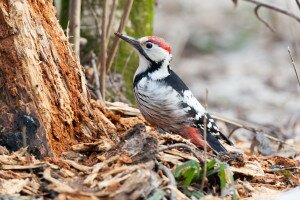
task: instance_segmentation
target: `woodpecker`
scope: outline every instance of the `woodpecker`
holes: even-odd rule
[[[207,136],[206,140],[209,146],[215,153],[228,152],[219,140],[222,140],[228,144],[233,145],[231,141],[226,136],[221,133],[214,120],[210,115],[194,96],[186,85],[170,67],[170,62],[172,57],[170,45],[163,39],[156,36],[148,36],[137,39],[117,32],[115,35],[133,46],[137,51],[139,55],[139,65],[134,75],[133,86],[134,93],[139,109],[146,120],[157,127],[165,131],[181,135],[189,140],[198,147],[202,147],[206,144],[203,138],[205,128],[204,124],[206,120]]]

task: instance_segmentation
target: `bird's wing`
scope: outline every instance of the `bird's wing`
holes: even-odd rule
[[[212,141],[211,142],[211,143],[215,143],[216,146],[219,142],[214,140],[214,138],[220,139],[231,145],[233,144],[226,136],[221,133],[214,120],[205,109],[194,96],[192,93],[182,80],[178,77],[176,73],[171,70],[170,71],[170,76],[168,76],[165,80],[167,84],[171,86],[181,95],[182,99],[182,109],[183,109],[187,112],[187,116],[193,123],[196,127],[200,129],[203,134],[204,130],[204,118],[206,118],[207,128],[207,134],[208,132],[207,139]],[[211,144],[209,145],[213,146],[215,145]]]

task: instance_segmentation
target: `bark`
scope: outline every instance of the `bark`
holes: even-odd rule
[[[79,56],[80,46],[80,25],[81,7],[81,0],[71,0],[70,3],[70,13],[69,17],[70,23],[69,40],[73,45],[73,49],[75,53],[75,54]]]
[[[103,116],[96,103],[91,101],[87,88],[83,70],[77,58],[69,47],[68,41],[61,28],[55,15],[55,9],[51,1],[37,0],[0,0],[0,136],[1,142],[11,146],[19,145],[20,141],[25,145],[29,145],[29,150],[39,156],[58,155],[63,151],[67,150],[78,141],[88,141],[103,134],[102,123]],[[106,119],[105,127],[115,128]],[[19,137],[26,134],[26,139],[22,142]]]

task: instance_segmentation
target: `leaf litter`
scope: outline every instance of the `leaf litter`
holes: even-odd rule
[[[204,160],[204,152],[180,136],[166,133],[160,134],[152,127],[147,125],[137,111],[125,104],[118,104],[110,103],[107,108],[117,113],[120,117],[115,117],[114,125],[118,131],[119,141],[112,141],[104,137],[89,143],[80,143],[73,145],[71,151],[63,152],[59,158],[46,158],[42,160],[37,159],[32,155],[27,153],[27,148],[22,148],[15,152],[10,152],[4,147],[0,147],[0,193],[2,197],[21,199],[128,199],[146,199],[155,200],[168,198],[173,199],[218,199],[223,197],[235,199],[239,198],[256,199],[276,197],[282,192],[300,185],[299,159],[298,161],[299,152],[295,153],[294,158],[284,156],[268,151],[264,157],[263,153],[270,148],[262,135],[255,136],[258,144],[254,145],[249,141],[239,141],[235,147],[241,146],[245,149],[230,152],[217,156],[207,151],[207,160]],[[200,186],[203,173],[203,162],[207,162],[207,171],[204,188],[200,191]],[[250,152],[250,147],[253,149],[257,148],[257,152]]]

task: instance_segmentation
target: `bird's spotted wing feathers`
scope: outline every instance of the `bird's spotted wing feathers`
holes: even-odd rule
[[[194,96],[187,86],[184,83],[171,69],[170,74],[164,81],[173,88],[180,94],[182,98],[181,107],[186,111],[186,115],[195,127],[199,128],[203,135],[205,127],[204,122],[206,117],[207,136],[207,140],[210,145],[217,151],[227,151],[218,140],[219,139],[223,140],[228,144],[232,145],[232,143],[226,136],[221,133],[214,120],[210,115]]]

